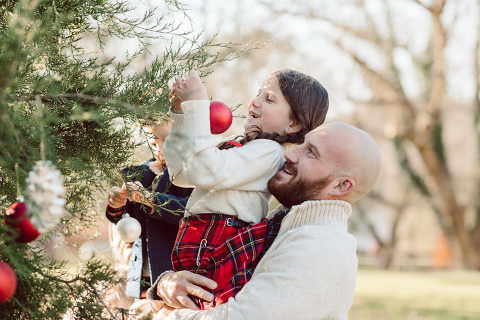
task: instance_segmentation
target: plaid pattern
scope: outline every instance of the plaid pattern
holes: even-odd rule
[[[202,309],[207,310],[226,302],[230,297],[234,297],[251,278],[254,270],[260,260],[276,238],[283,218],[287,214],[286,210],[278,213],[270,220],[264,220],[258,224],[251,225],[241,228],[227,226],[226,222],[227,218],[234,218],[218,215],[198,215],[203,221],[191,216],[182,220],[172,256],[175,271],[186,270],[198,273],[216,281],[218,286],[215,290],[211,291],[215,297],[211,303],[200,300],[199,305]]]
[[[174,247],[172,253],[172,263],[175,271],[186,270],[200,274],[211,278],[210,272],[207,268],[213,252],[219,244],[224,243],[228,238],[233,236],[237,233],[238,227],[232,227],[227,225],[227,219],[237,219],[233,217],[216,214],[199,214],[184,218],[180,221],[180,225]]]

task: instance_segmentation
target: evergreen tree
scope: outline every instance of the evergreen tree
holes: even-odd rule
[[[92,0],[7,0],[0,3],[0,220],[6,218],[5,211],[28,186],[25,179],[37,160],[48,159],[61,171],[66,191],[64,195],[66,213],[61,226],[44,235],[41,239],[28,244],[17,243],[15,230],[7,225],[0,224],[0,260],[10,265],[14,270],[18,280],[16,292],[10,300],[0,305],[0,319],[61,319],[67,310],[75,306],[76,319],[102,319],[102,312],[118,318],[118,310],[106,307],[100,296],[99,284],[106,288],[119,281],[106,260],[95,259],[85,264],[76,275],[71,275],[64,262],[56,261],[45,254],[45,245],[54,233],[61,233],[66,237],[80,233],[92,226],[96,219],[91,213],[95,202],[94,193],[115,183],[121,169],[130,163],[133,150],[137,145],[132,138],[131,124],[147,119],[164,117],[168,109],[168,80],[181,75],[194,68],[206,77],[206,68],[216,63],[235,58],[239,52],[257,47],[243,48],[229,55],[222,55],[219,49],[235,47],[233,43],[215,43],[215,39],[200,41],[200,34],[178,32],[180,24],[158,18],[155,10],[147,11],[141,19],[130,19],[134,10],[126,1]],[[96,57],[86,54],[81,41],[86,34],[95,35],[100,50],[108,37],[138,39],[138,50],[119,63],[113,59],[101,64]],[[125,71],[136,57],[148,50],[147,41],[163,39],[167,43],[161,56],[156,58],[150,67],[140,74],[126,75]],[[175,0],[164,0],[165,11],[183,13],[187,17],[184,5]]]

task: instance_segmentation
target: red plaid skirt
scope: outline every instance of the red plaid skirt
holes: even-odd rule
[[[234,217],[216,214],[199,214],[182,219],[172,254],[172,260],[174,271],[187,270],[205,276],[215,281],[218,285],[216,289],[211,291],[215,297],[211,303],[201,300],[199,302],[201,308],[206,310],[219,305],[225,302],[236,294],[252,276],[253,271],[251,267],[262,251],[267,234],[267,219],[256,225],[250,225]]]

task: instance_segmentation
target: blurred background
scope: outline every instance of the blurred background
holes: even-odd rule
[[[185,0],[191,20],[181,15],[174,17],[175,21],[184,21],[181,27],[184,31],[203,32],[199,37],[206,40],[217,34],[216,39],[245,45],[249,43],[266,43],[260,50],[248,51],[235,60],[215,65],[211,74],[203,79],[210,95],[232,107],[244,103],[235,112],[234,124],[223,136],[243,133],[243,119],[248,103],[267,74],[278,69],[289,68],[298,70],[317,78],[329,92],[330,108],[327,121],[343,121],[363,129],[373,137],[381,149],[383,160],[381,175],[373,191],[355,204],[348,231],[357,238],[359,269],[356,297],[348,319],[480,319],[480,138],[480,1],[476,0],[277,0],[273,1]],[[99,216],[98,229],[67,241],[80,251],[73,251],[62,243],[50,250],[58,259],[70,259],[73,265],[96,254],[109,255],[109,222]],[[106,40],[105,52],[98,52],[99,59],[106,61],[114,57],[120,61],[125,57],[125,51],[134,52],[137,45],[134,41]],[[166,44],[158,41],[150,43],[149,52],[137,58],[131,66],[131,73],[148,69],[155,56],[162,53]],[[140,16],[145,9],[163,5],[155,1],[145,0],[136,4]],[[139,163],[151,157],[146,147],[139,149],[135,156]],[[99,194],[97,212],[104,212],[106,203],[103,195]],[[87,36],[83,40],[85,48],[96,40]]]

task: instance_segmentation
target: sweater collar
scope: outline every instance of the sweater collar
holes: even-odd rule
[[[319,201],[307,201],[297,206],[293,206],[287,216],[283,219],[281,228],[279,232],[279,236],[287,231],[307,225],[321,225],[339,227],[347,230],[347,221],[351,214],[352,210],[351,204],[347,202],[339,200],[323,200]]]

